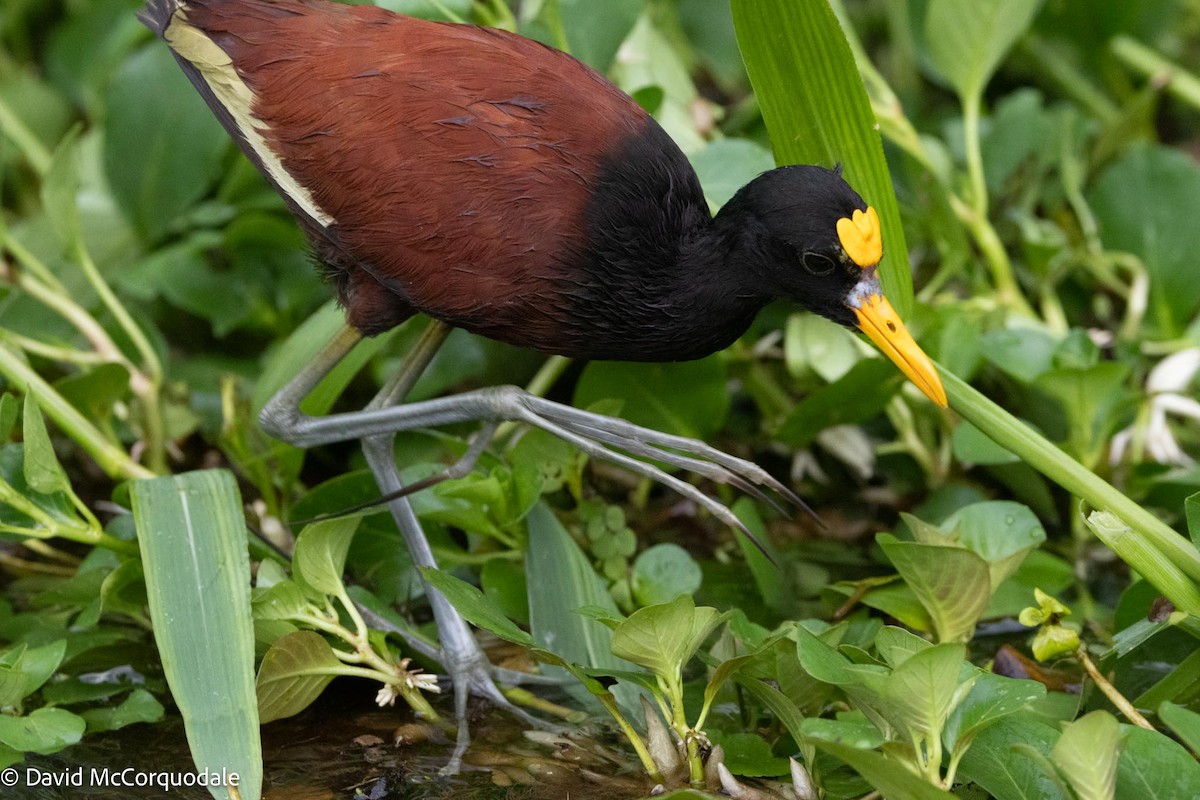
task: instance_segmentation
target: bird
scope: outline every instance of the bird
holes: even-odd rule
[[[505,30],[411,18],[369,5],[352,6],[321,0],[147,0],[139,18],[168,45],[181,69],[238,146],[280,195],[300,226],[345,315],[346,324],[311,362],[263,408],[260,420],[270,434],[303,448],[357,438],[417,565],[436,566],[395,466],[393,438],[398,431],[471,421],[483,424],[464,457],[439,478],[466,474],[502,421],[524,422],[683,493],[733,527],[741,525],[727,508],[658,464],[673,465],[763,496],[763,487],[797,503],[800,499],[764,469],[705,444],[533,396],[509,385],[405,404],[404,396],[454,327],[535,351],[581,359],[668,362],[701,358],[733,344],[766,304],[782,297],[839,324],[861,330],[938,406],[948,405],[938,373],[885,297],[877,274],[884,244],[878,214],[844,179],[838,167],[791,165],[768,170],[741,188],[714,216],[687,157],[648,112],[596,71],[567,54]],[[315,417],[300,412],[299,401],[363,338],[387,331],[419,313],[433,319],[414,350],[365,410]],[[439,660],[453,682],[460,733],[449,770],[456,769],[469,742],[465,714],[468,693],[477,692],[503,704],[491,669],[463,619],[435,589],[427,588],[439,631]]]

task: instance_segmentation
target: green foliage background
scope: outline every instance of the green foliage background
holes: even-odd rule
[[[1126,796],[1141,775],[1158,776],[1151,797],[1189,796],[1187,751],[1197,747],[1197,583],[1200,321],[1199,227],[1200,8],[1186,0],[1067,2],[1060,0],[838,0],[822,18],[806,5],[698,0],[545,0],[525,3],[390,0],[392,10],[506,26],[574,52],[651,110],[696,166],[713,209],[775,161],[838,162],[885,218],[887,287],[926,349],[950,372],[956,401],[971,385],[1019,419],[1002,421],[1012,437],[1031,429],[1093,477],[1072,483],[1024,451],[998,445],[957,414],[934,409],[854,335],[780,303],[728,351],[686,365],[561,364],[457,331],[416,389],[419,398],[487,384],[532,384],[552,398],[712,442],[785,478],[824,518],[826,529],[692,476],[766,542],[773,563],[669,492],[586,460],[547,435],[506,430],[472,476],[413,498],[443,567],[480,585],[486,599],[540,643],[571,640],[565,659],[620,671],[600,631],[545,608],[665,609],[681,592],[734,615],[708,655],[753,652],[783,698],[742,687],[781,723],[764,732],[716,714],[707,727],[729,737],[757,736],[730,768],[754,776],[800,748],[831,797],[912,789],[874,727],[853,748],[827,712],[833,698],[900,731],[929,712],[953,734],[928,736],[914,759],[928,786],[973,783],[997,797]],[[340,323],[284,205],[239,154],[163,48],[135,21],[133,0],[9,0],[0,11],[0,494],[0,762],[59,750],[93,733],[161,719],[168,696],[150,631],[143,567],[130,518],[111,511],[129,503],[121,481],[221,466],[239,479],[250,523],[289,546],[288,523],[371,499],[375,486],[352,446],[306,453],[265,439],[255,423],[256,408]],[[982,666],[1000,646],[977,630],[1033,604],[1034,588],[1065,598],[1081,624],[1085,650],[1162,732],[1126,734],[1119,763],[1112,726],[1087,712],[1113,708],[1094,688],[1038,700],[967,672],[961,642]],[[386,514],[364,516],[344,563],[365,597],[383,607],[421,597],[421,584]],[[308,411],[359,407],[394,369],[423,324],[418,320],[370,342],[309,401]],[[896,648],[913,650],[950,677],[926,691],[982,694],[955,708],[890,711],[877,684],[910,680]],[[396,453],[410,478],[431,474],[462,452],[470,429],[401,436]],[[1159,528],[1148,538],[1144,519],[1088,517],[1108,482]],[[143,686],[86,683],[80,676],[127,665],[148,679]],[[1092,786],[1080,755],[1096,751],[1118,766],[1108,785]],[[877,634],[885,618],[937,642],[928,650],[893,633]],[[1038,708],[1001,719],[982,710],[1013,696]],[[1057,773],[1007,748],[1024,737]],[[1151,624],[1146,614],[1162,594],[1179,612]],[[853,54],[866,93],[833,66]],[[262,647],[289,630],[259,624]],[[839,18],[845,43],[817,23]],[[846,658],[887,671],[870,679]],[[789,629],[802,619],[821,639]],[[930,756],[936,740],[954,767]],[[271,556],[252,540],[252,561]]]

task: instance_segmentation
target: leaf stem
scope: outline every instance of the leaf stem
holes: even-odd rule
[[[128,479],[157,477],[155,473],[132,459],[127,452],[113,444],[72,405],[43,378],[37,374],[23,358],[8,345],[0,343],[0,373],[18,390],[24,392],[34,391],[42,411],[86,451],[106,473],[113,477]]]
[[[130,390],[141,400],[148,461],[152,470],[158,473],[166,472],[165,449],[165,425],[162,414],[160,390],[163,382],[163,370],[161,361],[146,335],[103,277],[81,239],[75,247],[75,256],[82,271],[104,305],[113,316],[137,351],[141,360],[141,369],[131,371]]]
[[[1124,697],[1098,669],[1087,653],[1085,648],[1082,644],[1076,652],[1075,656],[1098,688],[1105,696],[1129,721],[1138,726],[1151,731],[1157,730],[1137,710],[1128,699]]]
[[[40,176],[46,174],[50,168],[52,161],[52,154],[38,139],[19,117],[4,101],[0,98],[0,132],[7,136],[21,151],[30,165]]]
[[[1150,48],[1126,34],[1120,34],[1111,39],[1110,48],[1114,55],[1127,66],[1145,76],[1153,82],[1161,82],[1168,92],[1195,108],[1200,108],[1200,78],[1191,72],[1172,62]]]
[[[995,441],[1071,493],[1085,500],[1093,507],[1115,514],[1193,580],[1200,581],[1200,551],[1182,536],[1101,478],[1088,470],[1055,445],[1044,438],[945,368],[939,365],[939,372],[946,387],[951,407]],[[1132,563],[1133,568],[1138,569],[1140,564]]]

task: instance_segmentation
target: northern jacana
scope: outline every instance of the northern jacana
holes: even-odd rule
[[[456,471],[468,468],[500,420],[525,422],[681,491],[731,525],[739,524],[727,509],[692,486],[633,456],[647,457],[753,490],[754,484],[791,494],[758,466],[696,442],[558,404],[506,387],[399,405],[451,326],[542,352],[591,359],[672,361],[699,358],[732,344],[766,303],[782,296],[841,324],[859,326],[936,404],[947,404],[939,376],[883,296],[875,271],[883,250],[878,216],[836,171],[808,165],[777,168],[754,179],[712,217],[696,176],[680,149],[644,110],[595,71],[565,54],[505,31],[417,20],[368,6],[350,6],[319,0],[149,0],[140,18],[169,44],[183,70],[238,145],[280,194],[301,224],[346,314],[348,326],[265,408],[261,422],[272,434],[303,447],[357,437],[384,494],[400,491],[392,439],[397,431],[480,420],[486,427]],[[419,312],[436,320],[406,364],[364,411],[312,419],[299,412],[299,402],[360,338],[390,329]],[[500,700],[487,663],[465,623],[436,590],[428,589],[440,632],[441,661],[454,680],[460,727],[458,758],[468,742],[463,714],[469,690]],[[406,498],[389,504],[417,564],[436,565]]]

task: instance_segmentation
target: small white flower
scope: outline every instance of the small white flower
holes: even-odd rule
[[[1179,446],[1168,423],[1168,415],[1200,421],[1200,402],[1184,394],[1200,369],[1200,348],[1190,348],[1169,356],[1150,371],[1145,384],[1149,406],[1145,419],[1119,432],[1113,437],[1109,463],[1116,464],[1120,462],[1131,443],[1140,435],[1148,457],[1157,463],[1190,466],[1196,461]]]
[[[381,707],[393,706],[396,700],[399,695],[394,686],[390,684],[384,684],[377,693],[375,700],[376,704]]]
[[[436,674],[425,673],[418,669],[410,671],[405,680],[407,686],[425,692],[440,693],[440,688],[438,684]]]

